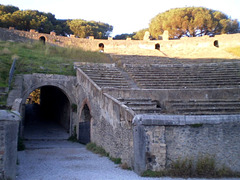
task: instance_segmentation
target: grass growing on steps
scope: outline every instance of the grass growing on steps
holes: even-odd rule
[[[89,51],[85,51],[81,49],[75,48],[66,48],[55,46],[47,45],[43,45],[41,42],[27,43],[10,42],[4,41],[0,41],[0,87],[6,87],[8,82],[8,76],[11,66],[13,59],[17,59],[15,74],[24,74],[39,73],[54,74],[71,75],[75,75],[75,72],[73,68],[73,62],[78,62],[107,63],[111,62],[109,56],[103,53]]]

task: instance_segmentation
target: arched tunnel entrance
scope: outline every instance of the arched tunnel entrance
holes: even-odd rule
[[[29,137],[36,136],[39,134],[42,136],[46,136],[51,139],[54,137],[49,137],[52,135],[56,137],[66,139],[70,136],[68,135],[70,127],[70,103],[67,96],[63,92],[62,90],[54,86],[43,86],[37,89],[36,89],[31,93],[26,101],[25,105],[24,134],[24,138],[28,139]],[[64,135],[60,135],[60,131],[64,131]]]
[[[43,36],[42,35],[39,39],[39,41],[43,43],[44,45],[46,41],[46,38]]]
[[[91,116],[92,118],[90,111],[90,110],[87,104],[86,103],[83,107],[81,114],[81,118],[80,116],[81,122],[79,124],[79,132],[78,141],[83,144],[86,144],[90,142],[91,140],[90,133],[91,135],[90,129],[91,131]]]

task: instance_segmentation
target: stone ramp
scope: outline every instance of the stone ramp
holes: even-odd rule
[[[119,98],[118,100],[124,104],[125,105],[132,109],[136,114],[159,114],[161,113],[161,109],[156,101],[152,101],[151,99],[144,99],[128,98]]]
[[[158,64],[144,65],[138,66],[130,64],[126,64],[124,67],[125,69],[135,81],[138,85],[144,89],[175,89],[198,88],[225,88],[240,87],[240,63],[231,62],[227,63],[208,63],[196,64],[174,65],[162,65]]]
[[[167,113],[173,114],[192,115],[208,115],[227,114],[240,114],[240,99],[213,99],[211,100],[190,100],[186,101],[180,100],[174,100],[166,101],[164,105],[165,105],[165,109],[167,110]]]

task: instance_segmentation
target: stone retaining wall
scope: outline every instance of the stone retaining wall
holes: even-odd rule
[[[229,168],[233,171],[240,172],[240,153],[239,155],[240,147],[239,135],[240,125],[240,115],[227,115],[191,116],[169,115],[138,115],[133,118],[134,129],[133,127],[134,135],[134,169],[138,174],[142,174],[146,170],[159,171],[168,169],[172,163],[180,159],[182,160],[191,159],[195,166],[198,159],[202,157],[209,157],[214,159],[216,163],[216,168]]]

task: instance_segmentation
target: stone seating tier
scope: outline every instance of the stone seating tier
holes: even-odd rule
[[[127,98],[123,99],[117,99],[125,105],[132,109],[136,114],[160,114],[162,112],[160,107],[158,105],[156,101],[152,101],[151,99],[142,99]]]
[[[164,104],[167,113],[188,115],[189,114],[193,115],[216,114],[240,114],[240,100],[231,100],[221,99],[217,99],[215,100],[192,100],[186,101],[176,100],[166,101]]]
[[[106,87],[123,88],[129,88],[128,82],[123,77],[121,73],[117,68],[113,66],[107,67],[103,65],[102,66],[97,64],[96,65],[86,66],[79,66],[83,71],[86,74],[100,87]]]
[[[124,65],[124,69],[128,72],[138,85],[140,87],[147,89],[157,89],[188,88],[208,88],[231,87],[240,87],[240,63],[223,63],[215,64],[217,63],[211,64],[212,63],[208,64],[174,65],[171,66],[169,65],[146,65],[138,66],[128,65]]]

